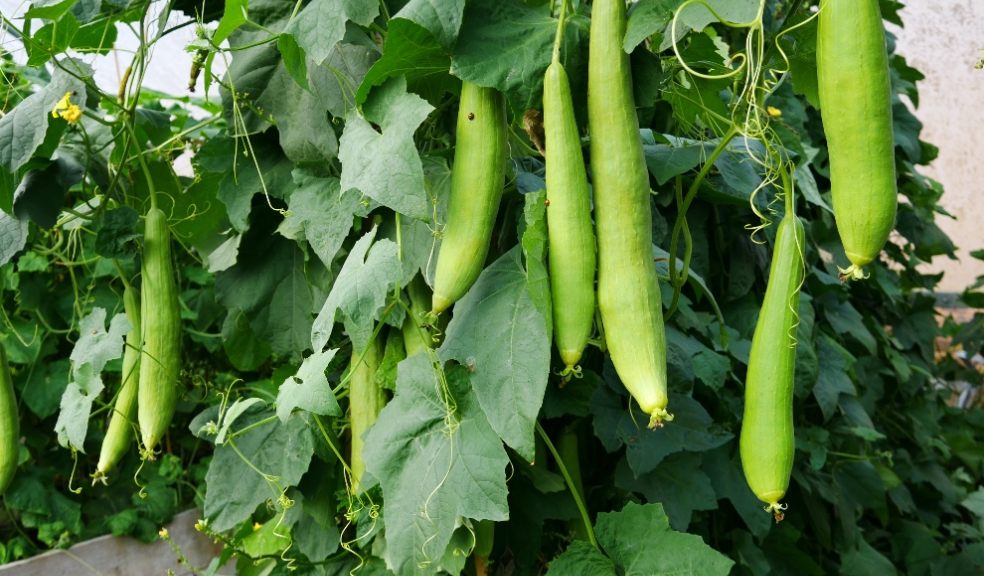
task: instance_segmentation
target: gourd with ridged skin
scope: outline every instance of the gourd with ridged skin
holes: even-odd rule
[[[451,188],[446,225],[435,271],[431,313],[435,315],[442,313],[465,294],[481,274],[489,248],[491,236],[504,186],[507,138],[505,99],[497,90],[463,82],[457,120],[455,151],[451,180]]]
[[[828,146],[833,207],[837,229],[851,266],[841,271],[844,278],[864,278],[863,267],[877,257],[894,226],[897,204],[897,198],[890,77],[883,24],[877,0],[821,0],[820,5],[817,44],[818,84],[822,118]]]
[[[772,263],[766,291],[754,331],[745,385],[745,403],[740,435],[740,454],[745,478],[755,495],[768,505],[766,509],[774,514],[778,522],[785,507],[779,502],[788,488],[794,456],[793,400],[799,295],[804,273],[803,251],[805,246],[804,224],[793,214],[786,214],[778,226]]]
[[[166,215],[159,208],[151,208],[146,215],[142,258],[141,313],[142,353],[140,363],[138,391],[138,419],[145,457],[151,458],[166,432],[175,411],[178,393],[178,376],[180,368],[180,309],[170,244],[170,235]]]
[[[665,328],[652,244],[652,220],[649,182],[634,102],[629,58],[622,48],[626,25],[625,0],[597,0],[592,6],[589,58],[588,102],[591,162],[594,186],[595,216],[598,247],[598,302],[608,350],[619,377],[644,412],[650,416],[649,426],[654,429],[673,417],[668,412]]]

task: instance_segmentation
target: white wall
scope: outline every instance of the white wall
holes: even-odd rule
[[[942,183],[945,189],[941,203],[957,220],[938,217],[937,222],[958,247],[959,262],[937,257],[928,269],[945,273],[941,286],[944,291],[959,292],[984,273],[984,263],[968,256],[970,251],[984,248],[984,71],[974,67],[984,56],[984,0],[909,0],[902,14],[905,25],[904,30],[893,30],[898,37],[898,52],[905,56],[909,64],[922,72],[927,78],[919,84],[920,104],[915,114],[924,124],[923,139],[939,147],[939,158],[923,172]]]
[[[184,48],[195,38],[195,26],[192,24],[172,32],[160,40],[152,50],[150,62],[145,78],[144,86],[173,95],[189,95],[187,87],[192,57]],[[119,25],[116,49],[107,56],[75,55],[94,66],[96,72],[95,79],[98,86],[111,94],[116,94],[118,85],[123,73],[132,60],[133,52],[138,45],[137,37],[126,27]],[[23,25],[22,17],[28,6],[27,0],[0,0],[0,12],[19,26]],[[0,29],[0,45],[14,54],[16,60],[20,62],[27,61],[22,45],[18,39]],[[173,13],[167,25],[172,26],[188,19],[181,13]],[[164,2],[155,2],[150,6],[154,16],[163,8]],[[200,76],[195,94],[202,95],[203,81]],[[217,58],[214,73],[221,73],[221,64]],[[40,25],[36,20],[33,24],[35,31]],[[156,18],[147,20],[156,23]]]

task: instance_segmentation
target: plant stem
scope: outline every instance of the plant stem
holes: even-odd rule
[[[680,232],[685,232],[686,237],[690,236],[689,228],[686,223],[686,213],[698,193],[699,189],[717,160],[731,142],[739,133],[737,126],[733,125],[720,140],[707,159],[688,189],[687,194],[678,205],[678,215],[672,231],[669,264],[670,282],[674,289],[672,301],[667,313],[667,318],[673,314],[678,303],[680,293],[688,278],[692,250],[690,241],[685,238],[688,248],[684,260],[684,267],[680,276],[678,277],[676,264]]]
[[[535,428],[555,460],[579,511],[588,536],[589,541],[595,549],[599,548],[591,523],[589,515],[583,500],[562,458],[538,421]]]

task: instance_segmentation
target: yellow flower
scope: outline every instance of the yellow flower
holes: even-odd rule
[[[782,111],[781,110],[777,108],[772,106],[768,106],[767,108],[767,112],[770,117],[776,118],[781,117],[782,113]]]
[[[169,539],[169,533],[166,527],[162,527],[159,532],[159,535],[161,539],[165,540]]]
[[[74,93],[69,90],[63,97],[54,107],[51,113],[53,117],[60,117],[72,124],[77,123],[82,115],[82,111],[78,105],[74,104],[69,100]]]

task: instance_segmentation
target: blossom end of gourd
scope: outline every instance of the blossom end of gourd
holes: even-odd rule
[[[663,427],[666,422],[670,422],[674,419],[674,415],[670,413],[664,408],[654,410],[651,415],[650,421],[648,426],[652,431]]]
[[[870,274],[865,272],[862,266],[855,264],[853,264],[847,268],[842,268],[838,267],[839,278],[842,282],[863,280],[868,278]]]

